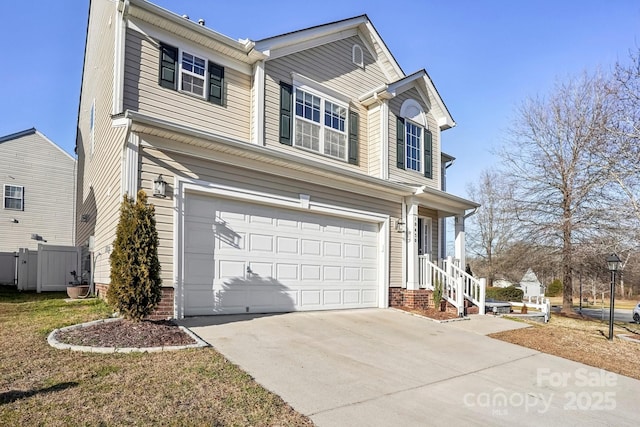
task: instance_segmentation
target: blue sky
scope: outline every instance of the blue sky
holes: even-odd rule
[[[498,164],[490,149],[502,142],[515,107],[526,97],[548,92],[555,80],[598,68],[608,70],[617,59],[626,60],[629,50],[640,48],[640,1],[634,0],[471,0],[447,1],[423,0],[369,1],[327,0],[307,2],[285,0],[276,2],[264,1],[156,0],[156,4],[195,20],[205,18],[208,27],[234,38],[258,39],[366,13],[407,75],[425,67],[459,126],[443,133],[443,150],[457,158],[448,175],[449,192],[465,196],[465,184],[476,179],[481,170]],[[35,1],[22,0],[3,3],[0,31],[4,54],[0,74],[0,136],[35,127],[68,152],[73,153],[87,18],[88,0]]]

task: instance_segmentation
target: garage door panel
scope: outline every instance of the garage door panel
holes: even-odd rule
[[[249,262],[249,266],[251,273],[264,278],[270,278],[274,277],[273,270],[274,264],[270,262]]]
[[[378,251],[377,252],[377,247],[373,246],[362,245],[362,258],[366,260],[376,260]]]
[[[301,281],[319,281],[321,277],[320,274],[321,267],[318,265],[301,265]]]
[[[281,280],[288,280],[297,281],[299,278],[298,274],[299,268],[298,264],[292,264],[276,263],[276,279]]]
[[[376,282],[377,280],[377,273],[376,269],[370,268],[362,268],[362,280],[365,281],[372,282]]]
[[[218,263],[219,268],[216,276],[220,279],[240,278],[244,278],[245,268],[245,262],[241,261],[220,260]]]
[[[266,252],[270,253],[274,251],[274,238],[272,235],[256,234],[250,234],[249,239],[250,244],[248,249],[251,251]]]
[[[301,290],[301,306],[309,308],[314,307],[319,307],[321,299],[320,298],[321,294],[320,290],[316,289],[310,290]]]
[[[373,304],[377,302],[377,291],[375,290],[368,290],[364,289],[366,290],[362,290],[362,298],[361,303],[364,304]]]
[[[317,240],[302,239],[302,248],[301,255],[319,256],[321,253],[320,249],[321,245],[321,241]]]
[[[323,243],[324,249],[324,255],[327,257],[342,257],[342,244],[339,242],[326,241]]]
[[[361,246],[356,244],[344,244],[344,257],[347,258],[351,258],[360,259],[361,255]]]
[[[299,249],[298,242],[299,244],[299,239],[291,237],[277,237],[277,252],[280,254],[299,254]]]
[[[188,194],[185,211],[185,258],[185,311],[186,315],[222,313],[268,312],[366,307],[377,306],[378,284],[378,224],[294,210],[279,209],[269,206],[205,196]]]
[[[340,290],[324,290],[323,293],[323,301],[324,305],[330,306],[334,306],[342,304],[342,291]]]

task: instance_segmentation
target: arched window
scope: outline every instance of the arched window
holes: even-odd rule
[[[352,48],[352,62],[360,67],[364,68],[364,57],[362,48],[358,44],[354,44]]]

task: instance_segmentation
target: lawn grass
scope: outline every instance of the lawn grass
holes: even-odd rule
[[[614,322],[614,340],[608,341],[608,323],[575,315],[566,316],[558,313],[552,313],[550,323],[544,324],[521,319],[532,327],[490,334],[491,337],[523,346],[536,350],[634,378],[640,380],[640,366],[637,362],[640,357],[640,342],[632,342],[619,339],[616,335],[623,334],[637,336],[640,332],[640,325],[632,323]]]
[[[169,426],[200,425],[216,426],[229,425],[312,425],[307,418],[297,413],[277,396],[261,387],[252,378],[211,348],[159,353],[93,354],[59,350],[50,347],[46,342],[47,334],[56,328],[107,317],[111,312],[101,300],[86,300],[65,303],[63,293],[20,293],[10,288],[0,286],[0,413],[0,425],[165,425]]]

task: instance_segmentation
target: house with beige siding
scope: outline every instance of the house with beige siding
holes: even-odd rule
[[[109,284],[109,253],[115,234],[121,197],[145,190],[155,206],[163,284],[163,304],[155,315],[173,317],[214,314],[278,312],[426,304],[436,282],[443,284],[449,305],[463,315],[464,307],[483,302],[483,284],[464,273],[464,219],[479,205],[443,191],[444,165],[453,158],[441,152],[441,133],[456,124],[425,69],[405,75],[366,14],[261,40],[234,40],[206,26],[142,0],[93,0],[90,7],[78,123],[77,243],[91,246],[96,289],[102,294]],[[455,258],[446,260],[443,251],[443,218],[455,217]]]
[[[38,244],[45,243],[55,245],[74,245],[75,176],[76,160],[35,128],[0,137],[0,177],[2,188],[2,207],[0,211],[0,252],[15,252],[22,248],[37,250]]]

